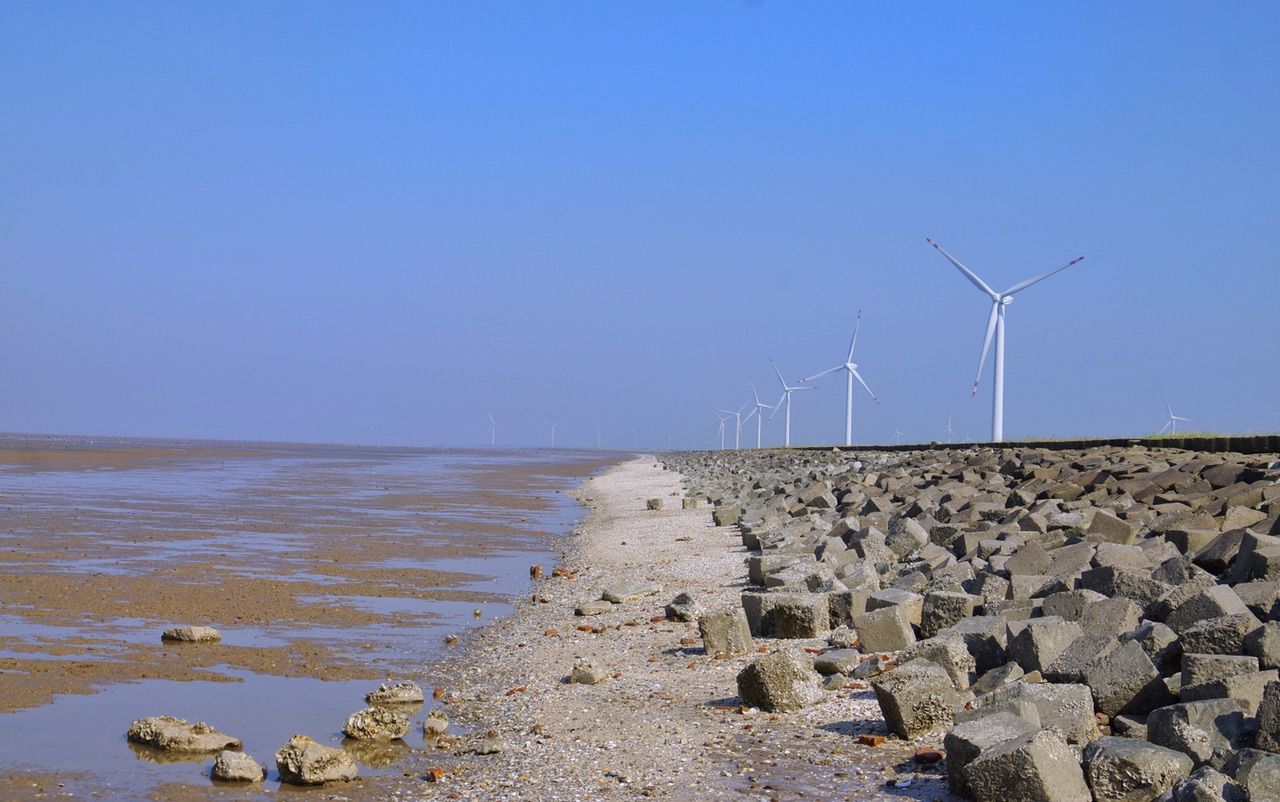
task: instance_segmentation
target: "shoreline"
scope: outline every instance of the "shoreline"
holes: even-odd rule
[[[682,509],[685,479],[648,455],[624,462],[584,482],[571,494],[588,508],[587,518],[562,540],[562,564],[573,577],[551,576],[535,585],[534,598],[518,602],[515,613],[469,634],[459,651],[427,670],[441,681],[443,711],[468,733],[445,749],[412,754],[394,798],[541,800],[619,799],[854,798],[866,800],[953,800],[937,773],[910,761],[917,747],[940,745],[940,737],[861,746],[858,734],[884,734],[884,724],[869,685],[827,693],[823,702],[795,713],[769,714],[742,707],[737,697],[736,675],[762,651],[773,651],[781,642],[756,638],[757,653],[722,660],[705,654],[696,624],[667,620],[663,609],[678,593],[690,593],[707,612],[736,607],[747,584],[746,551],[737,528],[714,526],[711,506],[702,498],[694,509]],[[605,589],[629,583],[661,585],[657,594],[619,604],[600,616],[575,616],[575,607],[600,598]],[[609,677],[596,686],[566,682],[578,657],[603,667]],[[663,510],[645,509],[650,498],[664,499]],[[905,787],[888,789],[885,782],[911,780]],[[427,781],[433,769],[441,773],[439,781]],[[801,643],[816,650],[824,640]]]

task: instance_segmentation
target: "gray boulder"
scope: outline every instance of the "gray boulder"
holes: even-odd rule
[[[971,796],[964,774],[964,768],[985,751],[1004,743],[1033,734],[1039,730],[1039,725],[1010,712],[994,712],[957,724],[943,737],[948,780],[952,791],[961,796]]]
[[[814,669],[808,656],[800,649],[785,647],[755,661],[742,670],[737,677],[738,694],[743,704],[771,712],[789,712],[798,710],[821,701],[824,697],[821,687],[821,677]]]

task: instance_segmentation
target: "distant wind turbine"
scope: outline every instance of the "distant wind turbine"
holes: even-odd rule
[[[991,298],[993,304],[988,320],[984,342],[973,390],[975,396],[994,333],[995,339],[995,356],[992,425],[992,442],[1003,441],[1004,344],[1004,330],[1005,308],[1012,301],[1015,294],[1081,261],[1084,257],[1079,257],[1038,276],[1018,283],[1002,293],[997,293],[967,268],[931,239],[926,238],[929,243],[941,253],[977,287]]]
[[[495,445],[496,435],[496,422],[491,413],[487,413],[490,423],[489,428],[489,432],[491,440],[491,446]]]
[[[895,428],[895,444],[900,446],[901,442],[901,438],[903,433],[898,429]]]
[[[946,431],[948,438],[947,442],[951,444],[953,436],[952,421],[952,416],[949,412]]]
[[[552,423],[547,421],[546,425],[550,426],[551,436],[551,447],[555,449],[555,439],[556,427],[558,426],[558,422]]]
[[[761,402],[753,382],[749,377],[749,383],[752,389],[755,407],[753,411],[757,416],[757,449],[761,448],[762,438],[763,410],[767,409],[776,411],[777,406],[771,406]]]
[[[775,371],[783,388],[783,394],[780,398],[770,419],[777,414],[777,410],[785,402],[786,406],[785,425],[785,432],[784,447],[790,447],[791,401],[791,395],[794,391],[812,389],[817,389],[812,386],[791,386],[786,383],[776,365],[770,356],[769,360]]]
[[[742,425],[744,419],[742,415],[747,406],[745,403],[741,408],[736,411],[724,410],[716,410],[717,414],[723,413],[730,417],[734,418],[736,422],[735,433],[735,450],[740,449],[740,436]]]
[[[1176,424],[1178,421],[1189,422],[1196,422],[1194,419],[1178,416],[1174,414],[1165,395],[1163,390],[1161,390],[1162,399],[1164,399],[1169,418],[1160,431],[1161,434],[1168,430],[1171,434],[1176,434]]]
[[[725,445],[724,441],[725,435],[725,425],[728,419],[732,417],[732,413],[724,413],[720,410],[712,409],[713,414],[719,419],[720,423],[718,429],[718,435],[720,442],[720,450],[725,450]]]
[[[878,399],[857,371],[858,365],[852,361],[860,324],[861,311],[859,310],[855,324],[855,329],[846,361],[842,364],[801,380],[802,384],[842,370],[847,371],[846,418],[845,425],[845,446],[852,446],[852,418],[854,383],[855,378],[863,387],[878,405]]]

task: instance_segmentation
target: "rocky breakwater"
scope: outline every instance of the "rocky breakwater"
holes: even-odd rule
[[[981,802],[1123,802],[1280,799],[1280,466],[1275,455],[1206,454],[1170,449],[1115,446],[1069,452],[1045,448],[942,449],[872,454],[832,451],[701,452],[666,455],[665,465],[687,476],[691,493],[714,501],[716,523],[737,526],[751,554],[741,608],[753,636],[827,640],[829,649],[790,650],[773,661],[785,665],[789,686],[808,688],[824,675],[829,688],[854,678],[870,679],[888,730],[904,738],[945,731],[946,774],[954,792]],[[769,672],[755,671],[739,680],[740,693],[769,699],[756,689]],[[807,652],[816,668],[808,681],[793,663]]]

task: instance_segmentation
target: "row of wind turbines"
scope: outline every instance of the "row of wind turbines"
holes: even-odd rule
[[[1078,257],[1049,271],[1017,283],[1003,292],[996,292],[972,271],[930,238],[925,240],[955,266],[973,285],[990,298],[992,302],[972,394],[976,396],[993,340],[995,344],[991,442],[1003,442],[1004,392],[1005,310],[1016,294],[1080,262],[1084,257]],[[743,417],[742,413],[751,402],[736,411],[718,409],[712,410],[720,419],[719,437],[724,448],[724,430],[729,418],[736,418],[735,448],[739,446],[740,426],[754,414],[757,419],[757,447],[761,446],[762,411],[771,409],[770,420],[785,406],[785,424],[784,445],[790,448],[791,399],[792,393],[816,387],[807,383],[841,371],[846,372],[846,399],[845,446],[852,446],[852,418],[855,379],[878,405],[879,400],[858,371],[854,358],[861,316],[859,311],[847,357],[844,363],[800,380],[796,385],[788,384],[771,357],[770,362],[782,387],[782,394],[775,405],[762,403],[752,381],[751,385],[755,406]],[[1169,408],[1170,419],[1165,428],[1176,432],[1176,422],[1191,419],[1175,416]]]

